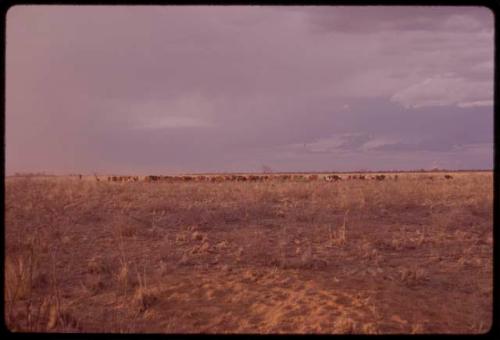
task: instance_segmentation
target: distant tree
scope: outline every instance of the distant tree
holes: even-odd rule
[[[262,172],[265,173],[272,173],[273,171],[271,167],[267,165],[262,165]]]

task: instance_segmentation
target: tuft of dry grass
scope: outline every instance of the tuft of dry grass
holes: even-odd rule
[[[355,333],[356,329],[356,322],[352,319],[345,316],[340,316],[335,322],[334,326],[335,334],[351,334]]]
[[[409,267],[411,268],[401,268],[399,269],[400,279],[404,284],[408,286],[412,286],[412,287],[423,283],[429,280],[427,271],[423,268],[413,267]]]
[[[347,209],[344,215],[343,223],[337,231],[333,231],[331,225],[330,227],[329,234],[332,247],[333,246],[340,246],[345,245],[346,241],[347,241],[346,236],[346,228],[347,216],[349,212]]]

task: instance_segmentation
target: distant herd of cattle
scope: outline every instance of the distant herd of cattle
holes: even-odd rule
[[[387,179],[398,180],[398,175],[350,175],[342,177],[338,175],[325,175],[321,176],[316,174],[307,175],[295,174],[282,174],[280,175],[209,175],[211,176],[199,175],[169,176],[150,175],[148,176],[107,176],[107,181],[112,182],[136,182],[140,181],[151,182],[224,182],[228,181],[245,182],[282,181],[312,181],[323,180],[327,182],[332,182],[344,180],[376,180],[381,181]],[[450,175],[446,174],[443,178],[450,179],[454,178]],[[428,179],[434,179],[434,176],[429,176]],[[101,180],[96,176],[97,181]]]

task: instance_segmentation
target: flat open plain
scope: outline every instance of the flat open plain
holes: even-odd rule
[[[454,177],[446,180],[443,173],[400,173],[397,180],[347,180],[344,173],[340,181],[198,182],[152,183],[144,182],[116,183],[87,177],[5,178],[5,302],[6,324],[12,331],[175,333],[479,333],[488,331],[492,321],[493,178],[491,172],[449,172]]]

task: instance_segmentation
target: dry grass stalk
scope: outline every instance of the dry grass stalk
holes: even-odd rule
[[[134,294],[133,300],[138,308],[138,313],[143,313],[148,309],[157,301],[158,297],[158,293],[157,289],[149,288],[146,281],[146,277],[145,268],[143,268],[143,272],[142,277],[137,269],[137,276],[138,286]]]
[[[330,225],[329,233],[330,238],[330,242],[332,246],[337,245],[345,245],[347,240],[346,237],[346,230],[347,216],[349,212],[347,209],[344,215],[343,223],[338,231],[333,231],[331,224]]]

